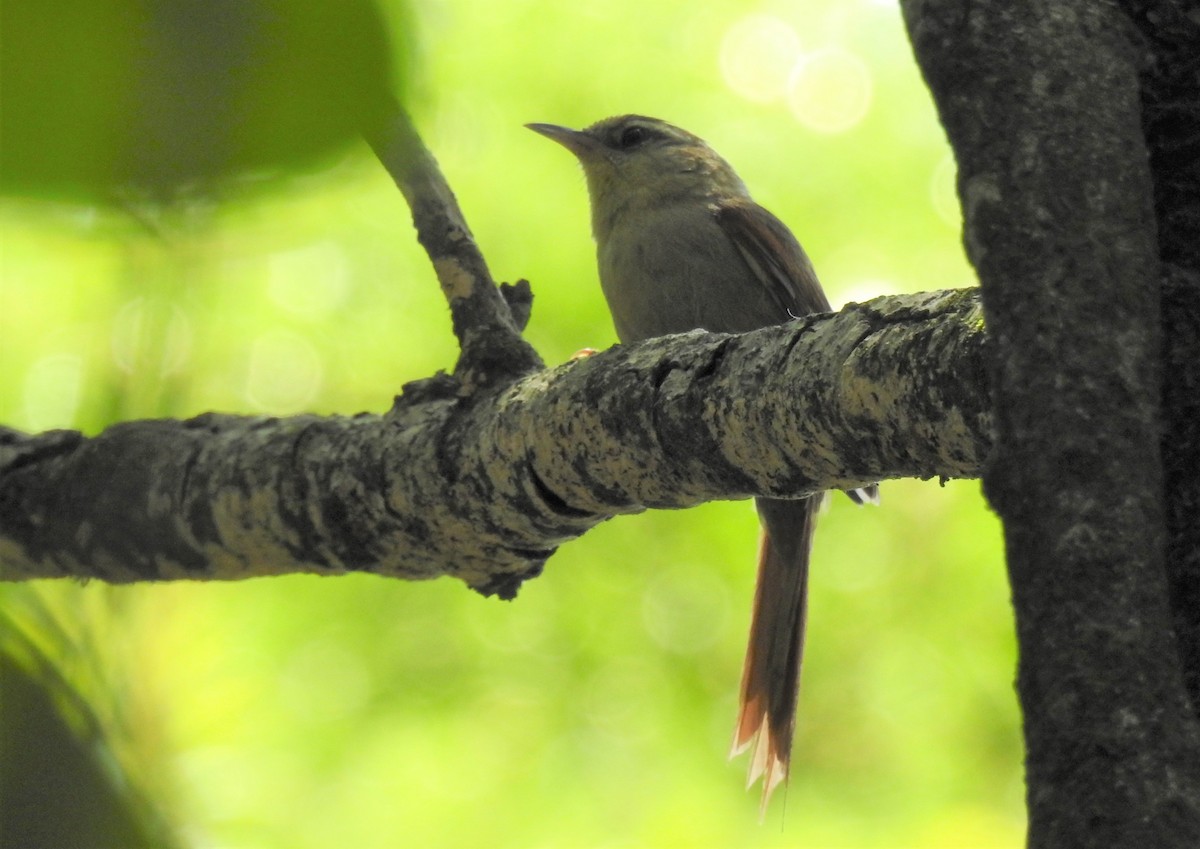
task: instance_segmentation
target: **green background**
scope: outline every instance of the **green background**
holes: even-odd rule
[[[1012,686],[1015,652],[999,529],[974,482],[886,481],[878,510],[833,498],[815,542],[809,635],[791,780],[759,825],[756,793],[744,793],[745,759],[726,762],[753,587],[757,521],[748,502],[616,519],[561,549],[512,604],[481,598],[449,579],[419,585],[364,576],[109,588],[56,583],[2,589],[7,615],[37,638],[90,700],[123,768],[159,803],[185,843],[201,847],[610,847],[664,846],[1017,847],[1024,839],[1019,722]],[[972,285],[962,250],[952,160],[912,57],[894,1],[560,3],[547,0],[461,0],[416,5],[408,22],[408,101],[419,129],[443,166],[497,280],[530,279],[536,298],[527,337],[550,364],[616,341],[597,284],[583,177],[568,153],[520,126],[530,120],[579,126],[629,111],[665,118],[705,137],[803,241],[835,305],[880,294]],[[263,414],[384,412],[402,383],[454,366],[456,347],[437,282],[413,237],[403,199],[361,143],[326,167],[240,202],[199,201],[150,212],[136,203],[92,207],[9,197],[0,208],[0,422],[31,431],[67,426],[93,433],[120,419],[218,411]]]

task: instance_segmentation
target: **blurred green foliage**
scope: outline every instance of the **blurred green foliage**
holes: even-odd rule
[[[63,849],[68,846],[95,849],[168,849],[180,845],[166,816],[170,800],[155,792],[148,778],[156,763],[144,760],[134,748],[148,739],[133,727],[127,699],[134,678],[119,666],[125,658],[106,652],[114,643],[103,636],[118,618],[122,600],[96,592],[84,597],[67,594],[42,595],[36,588],[6,587],[0,608],[0,845],[25,849]]]
[[[756,795],[743,793],[744,762],[725,763],[753,585],[756,520],[748,502],[617,519],[564,547],[513,604],[482,599],[450,580],[415,585],[369,577],[264,579],[237,584],[112,587],[54,584],[0,589],[5,609],[36,602],[72,627],[72,640],[57,642],[65,671],[89,697],[122,710],[98,710],[134,780],[159,799],[184,842],[203,847],[751,847],[1018,847],[1024,839],[1019,723],[1012,686],[1015,651],[998,527],[973,482],[886,482],[878,510],[833,498],[815,544],[809,638],[791,785],[759,826]],[[913,62],[894,1],[880,0],[761,2],[561,4],[540,0],[455,0],[417,5],[411,19],[385,5],[384,16],[417,50],[409,103],[428,144],[439,158],[498,279],[530,278],[536,297],[528,337],[550,363],[615,341],[596,280],[583,180],[569,155],[521,127],[528,120],[580,125],[623,111],[661,116],[702,135],[736,166],[758,200],[790,224],[806,245],[833,301],[972,284],[961,252],[950,155]],[[383,412],[401,383],[452,366],[456,352],[445,306],[396,189],[360,144],[328,168],[241,204],[194,195],[186,203],[77,206],[12,198],[0,205],[0,422],[29,430],[74,426],[92,433],[121,418],[202,413]],[[82,652],[102,674],[71,674]]]
[[[132,199],[166,202],[210,193],[232,182],[263,181],[327,158],[357,136],[358,128],[392,86],[392,57],[385,25],[372,0],[341,0],[337,5],[318,0],[60,0],[54,4],[10,3],[0,7],[0,30],[5,35],[0,60],[0,89],[5,93],[0,128],[0,191],[107,205]]]

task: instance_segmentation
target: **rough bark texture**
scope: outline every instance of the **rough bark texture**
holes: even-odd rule
[[[1193,711],[1200,715],[1200,475],[1200,218],[1200,13],[1192,0],[1126,0],[1122,4],[1138,28],[1143,54],[1142,91],[1142,122],[1150,148],[1159,249],[1164,265],[1162,280],[1164,462],[1168,541],[1166,562],[1176,634]]]
[[[1187,702],[1170,622],[1163,558],[1166,541],[1160,439],[1159,263],[1150,172],[1140,119],[1138,60],[1127,19],[1112,0],[1019,0],[1007,3],[966,3],[959,0],[909,0],[903,5],[914,47],[957,156],[968,252],[980,275],[993,352],[997,436],[995,459],[984,473],[985,492],[1003,519],[1020,648],[1018,687],[1024,716],[1031,847],[1193,847],[1200,844],[1200,736]]]
[[[1164,374],[1163,397],[1164,414],[1163,451],[1168,537],[1166,564],[1174,626],[1184,677],[1194,713],[1200,717],[1200,266],[1184,267],[1169,263],[1164,266],[1162,293]],[[1200,246],[1200,232],[1190,237]]]
[[[512,596],[523,579],[536,575],[556,546],[610,517],[651,507],[685,507],[716,498],[798,495],[900,476],[976,477],[990,448],[990,400],[984,378],[984,335],[976,292],[966,291],[889,297],[739,337],[699,332],[622,347],[465,396],[457,379],[444,376],[410,385],[385,416],[270,419],[216,415],[118,424],[90,440],[75,432],[0,436],[0,578],[79,576],[114,581],[235,578],[300,571],[326,574],[365,571],[409,578],[455,575],[482,592]]]

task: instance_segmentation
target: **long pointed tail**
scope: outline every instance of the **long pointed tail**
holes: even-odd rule
[[[731,757],[753,746],[747,787],[763,776],[764,782],[761,806],[764,811],[773,790],[787,779],[794,729],[805,629],[809,555],[818,511],[823,497],[819,495],[801,500],[756,499],[764,530],[748,648],[744,666],[739,711]]]

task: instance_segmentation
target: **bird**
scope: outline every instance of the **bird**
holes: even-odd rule
[[[659,119],[630,114],[604,119],[581,130],[536,122],[525,126],[567,148],[582,165],[588,189],[600,282],[619,339],[626,343],[700,328],[715,332],[740,333],[831,310],[809,258],[788,227],[754,200],[734,169],[700,137]],[[789,773],[806,624],[809,560],[817,515],[824,493],[797,499],[756,498],[756,505],[763,529],[749,639],[743,670],[731,758],[752,747],[747,788],[763,778],[760,813]],[[878,502],[876,484],[847,492],[857,503]]]

